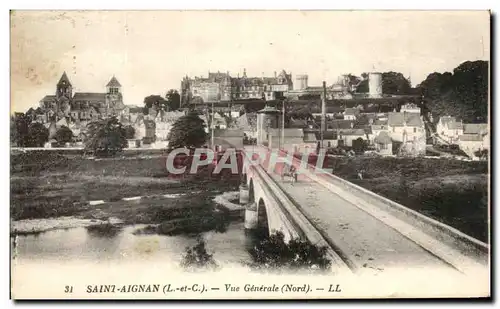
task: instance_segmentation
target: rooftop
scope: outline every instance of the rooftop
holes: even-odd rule
[[[486,134],[488,131],[488,124],[484,123],[480,123],[478,124],[464,124],[463,127],[463,133],[466,134]]]
[[[121,85],[118,81],[115,76],[113,76],[106,86],[107,87],[121,87]]]
[[[413,113],[406,113],[408,112],[400,113],[396,112],[392,112],[388,114],[388,125],[391,126],[395,127],[400,126],[417,127],[421,127],[424,125],[422,119],[421,119],[419,114]]]
[[[73,100],[76,101],[97,101],[104,102],[106,98],[106,94],[104,93],[100,93],[82,92],[76,92],[73,97]]]

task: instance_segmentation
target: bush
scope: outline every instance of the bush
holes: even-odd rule
[[[292,239],[286,244],[283,233],[278,231],[266,239],[258,243],[250,252],[252,260],[250,267],[257,270],[278,271],[293,271],[306,270],[309,272],[324,272],[330,269],[331,265],[331,261],[326,256],[327,247],[318,247],[307,241],[303,241],[299,239]]]
[[[191,247],[186,247],[186,251],[183,257],[181,262],[181,266],[186,270],[190,271],[203,270],[215,270],[219,268],[219,267],[213,257],[213,254],[209,254],[207,251],[205,241],[201,237],[197,237],[197,244]]]
[[[67,143],[71,142],[73,139],[73,132],[68,127],[64,126],[62,126],[62,127],[58,129],[56,133],[55,138],[58,143],[58,145],[63,146]]]
[[[43,126],[42,124],[38,123],[34,123],[29,126],[27,136],[25,136],[24,146],[27,147],[43,147],[46,142],[48,141],[49,133],[48,129]]]

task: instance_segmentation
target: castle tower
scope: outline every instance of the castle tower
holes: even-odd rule
[[[64,71],[56,87],[56,98],[58,99],[64,96],[65,97],[69,99],[73,98],[72,97],[72,86],[65,72]]]

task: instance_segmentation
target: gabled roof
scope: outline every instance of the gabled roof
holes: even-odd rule
[[[354,125],[354,121],[350,120],[334,119],[335,120],[331,120],[327,121],[327,128],[334,129],[351,129]]]
[[[308,127],[308,123],[307,120],[301,119],[295,119],[291,118],[289,124],[289,128],[304,128]]]
[[[483,137],[477,134],[463,134],[465,135],[460,135],[459,138],[460,141],[482,141],[483,139]]]
[[[47,95],[43,98],[42,98],[41,102],[49,102],[54,101],[56,100],[56,96],[54,95]]]
[[[477,124],[464,124],[463,127],[463,133],[466,134],[483,134],[487,133],[488,129],[488,124],[484,123],[481,123]]]
[[[388,120],[385,120],[375,119],[373,123],[374,125],[387,126],[388,122]]]
[[[106,98],[106,94],[104,93],[99,93],[81,92],[77,92],[74,94],[73,101],[96,101],[105,102]]]
[[[370,126],[372,127],[371,128],[372,132],[375,130],[386,130],[388,129],[387,124],[383,125],[375,124]]]
[[[457,121],[455,117],[447,116],[442,116],[439,121],[443,124],[442,125],[447,127],[449,129],[454,130],[458,129],[462,129],[463,127],[462,123]]]
[[[344,112],[344,115],[358,115],[360,113],[359,109],[355,108],[346,108]]]
[[[375,137],[374,142],[379,144],[383,144],[387,145],[392,143],[392,140],[386,131],[381,131],[378,136]]]
[[[419,114],[406,112],[402,113],[395,112],[391,112],[388,116],[388,125],[391,126],[395,127],[400,126],[417,127],[421,127],[424,125],[422,119],[421,119]]]
[[[237,118],[237,125],[240,129],[248,131],[252,131],[256,129],[256,124],[257,114],[255,113],[246,113]]]
[[[326,140],[337,140],[338,138],[337,132],[335,131],[324,131],[323,134],[323,139]],[[314,132],[316,140],[321,140],[321,132]]]
[[[115,76],[113,76],[106,86],[107,87],[121,87],[121,85],[118,81]]]
[[[63,83],[67,85],[70,85],[71,87],[71,84],[68,77],[67,78],[66,72],[63,72],[63,73],[58,83],[56,84],[58,85],[63,84]]]
[[[289,128],[285,128],[282,133],[280,129],[271,129],[269,130],[272,135],[275,136],[279,136],[279,134],[284,134],[282,135],[286,138],[303,138],[304,136],[304,131],[303,129]]]
[[[366,135],[366,133],[364,129],[344,129],[339,131],[339,133],[343,135],[349,135],[362,136]]]

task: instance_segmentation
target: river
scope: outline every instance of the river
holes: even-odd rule
[[[125,227],[114,236],[100,236],[89,233],[85,227],[52,230],[35,235],[17,235],[16,245],[14,248],[14,237],[11,237],[11,245],[12,253],[18,259],[37,261],[80,261],[100,263],[100,262],[162,260],[178,264],[187,247],[197,244],[196,235],[179,235],[173,236],[155,235],[134,235],[133,232],[145,225],[131,225]],[[236,265],[240,266],[250,260],[248,249],[252,242],[252,237],[246,234],[242,222],[234,222],[229,224],[226,231],[222,233],[213,231],[205,232],[201,234],[205,241],[208,252],[213,254],[216,261],[220,266]]]

